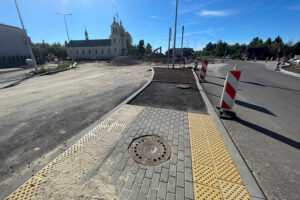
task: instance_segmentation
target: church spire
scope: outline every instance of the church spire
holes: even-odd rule
[[[88,40],[88,34],[85,26],[85,39]]]

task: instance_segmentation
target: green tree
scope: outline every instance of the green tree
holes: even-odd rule
[[[134,47],[132,43],[133,42],[132,39],[131,34],[130,36],[129,32],[127,32],[125,33],[126,37],[127,50],[129,55],[134,55],[135,48]]]
[[[152,48],[151,44],[147,43],[145,50],[145,54],[146,56],[152,53]]]
[[[138,46],[139,57],[140,57],[145,54],[144,40],[140,40]]]

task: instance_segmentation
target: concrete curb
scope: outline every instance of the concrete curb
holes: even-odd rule
[[[104,115],[98,120],[96,121],[76,135],[69,139],[67,144],[68,145],[59,147],[46,158],[47,160],[42,163],[44,164],[38,164],[34,166],[31,167],[29,171],[26,172],[12,184],[6,187],[4,191],[1,191],[0,195],[0,199],[3,199],[9,195],[13,192],[30,178],[33,176],[46,166],[51,162],[57,157],[72,146],[83,137],[87,134],[100,123],[103,121],[122,106],[123,105],[128,103],[129,102],[136,96],[146,88],[152,81],[154,75],[154,71],[152,67],[151,69],[152,73],[150,79],[139,89],[114,108]],[[103,157],[101,158],[100,159],[96,167],[99,168],[105,160],[110,154],[113,149],[113,146],[112,146],[105,152]],[[117,142],[114,142],[113,145],[117,144]],[[89,178],[90,174],[85,178]],[[117,141],[121,138],[117,138],[116,141]],[[31,172],[34,171],[34,173]]]
[[[242,157],[242,156],[231,137],[227,130],[225,126],[214,109],[213,106],[209,100],[200,83],[198,78],[193,69],[193,73],[200,93],[206,105],[208,113],[213,117],[217,125],[221,135],[225,143],[227,148],[230,153],[233,160],[241,176],[251,198],[259,200],[260,199],[266,199],[266,198],[262,190],[258,184],[255,178],[251,172],[247,164]]]
[[[299,78],[300,78],[300,74],[285,70],[282,68],[281,68],[280,72],[281,70],[281,72],[286,74],[292,76]]]

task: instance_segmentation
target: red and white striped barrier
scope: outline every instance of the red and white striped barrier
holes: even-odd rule
[[[238,88],[239,80],[240,82],[241,71],[232,70],[227,73],[227,74],[223,90],[220,104],[220,108],[224,110],[231,110],[234,104],[236,95]]]
[[[198,69],[198,61],[199,63],[198,58],[195,58],[195,62],[194,69],[196,72]]]
[[[202,62],[202,67],[200,71],[200,78],[203,80],[205,78],[207,70],[208,63],[209,62],[205,60],[205,61]]]

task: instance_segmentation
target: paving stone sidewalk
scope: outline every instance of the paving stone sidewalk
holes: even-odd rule
[[[116,186],[117,195],[121,199],[194,199],[192,167],[190,145],[189,130],[188,113],[179,111],[145,107],[130,125],[124,131],[121,138],[110,156],[104,164],[100,172],[102,181],[107,184]],[[133,139],[145,135],[157,135],[162,137],[171,145],[172,153],[171,158],[162,165],[153,167],[140,165],[134,162],[129,153],[128,149]]]

